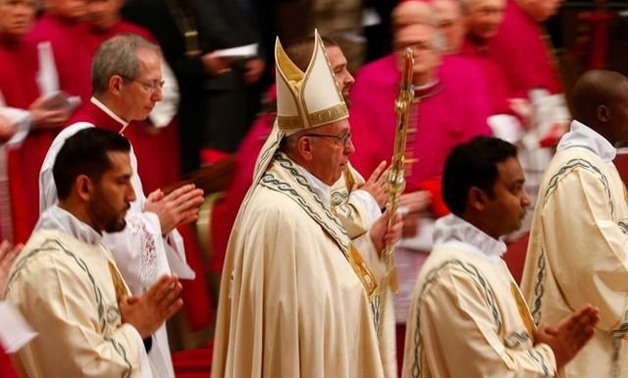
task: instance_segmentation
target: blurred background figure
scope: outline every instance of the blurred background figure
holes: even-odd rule
[[[9,117],[13,130],[4,128],[9,134],[19,132],[18,138],[20,142],[4,148],[0,152],[0,168],[3,179],[0,186],[1,207],[3,238],[15,242],[26,242],[38,218],[37,204],[38,200],[37,182],[38,172],[46,152],[57,132],[69,117],[71,108],[63,95],[58,92],[49,90],[43,74],[46,61],[40,58],[40,52],[43,47],[33,40],[31,32],[35,18],[35,4],[33,0],[0,0],[0,109],[0,113]]]

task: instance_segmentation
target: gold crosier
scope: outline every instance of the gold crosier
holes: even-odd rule
[[[390,209],[390,216],[388,220],[388,230],[392,227],[398,208],[399,199],[405,188],[406,143],[408,130],[409,111],[411,106],[416,102],[414,98],[413,75],[414,58],[412,49],[407,48],[404,54],[403,69],[401,77],[399,94],[395,103],[395,107],[397,118],[395,133],[394,150],[387,179],[388,205]],[[393,253],[394,245],[387,244],[382,254],[386,267],[386,273],[381,281],[380,290],[381,299],[380,306],[382,315],[386,308],[386,302],[388,285],[395,294],[399,288],[396,265]],[[379,327],[380,336],[382,327]]]

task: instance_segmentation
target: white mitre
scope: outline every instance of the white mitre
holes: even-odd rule
[[[287,135],[291,135],[300,131],[310,129],[328,124],[348,118],[348,109],[337,83],[322,40],[317,30],[315,30],[314,50],[306,71],[301,71],[288,56],[277,37],[275,48],[277,99],[277,118],[272,131],[265,143],[257,160],[254,177],[254,186],[259,180],[279,147],[281,140]]]
[[[315,41],[313,53],[305,73],[300,70],[291,60],[285,52],[278,38],[275,47],[277,98],[277,118],[279,129],[291,134],[295,132],[320,126],[348,118],[348,110],[336,81],[331,65],[325,51],[324,45],[317,30],[315,30]]]

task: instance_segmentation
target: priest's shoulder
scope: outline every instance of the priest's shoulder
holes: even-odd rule
[[[70,266],[76,264],[81,265],[80,259],[73,251],[72,238],[68,238],[66,234],[56,230],[40,230],[34,232],[29,239],[14,263],[10,274],[9,283],[14,280],[24,273],[27,275],[21,279],[39,281],[52,274],[57,275],[59,271],[64,271]]]
[[[449,85],[454,85],[458,83],[472,82],[480,80],[484,80],[484,76],[481,63],[477,58],[459,55],[448,55],[443,57],[442,63],[439,69],[439,76],[443,82]]]

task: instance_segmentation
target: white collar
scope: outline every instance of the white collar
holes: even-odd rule
[[[451,214],[437,220],[435,224],[434,235],[434,250],[440,246],[449,245],[454,245],[462,249],[467,252],[481,256],[494,263],[499,261],[501,256],[506,252],[507,248],[505,243],[501,240],[493,238],[470,223],[455,215]]]
[[[118,134],[122,134],[123,132],[129,124],[129,122],[126,122],[117,115],[112,111],[105,105],[95,97],[91,97],[90,101],[96,106],[116,121],[121,124],[121,129]]]
[[[593,153],[607,163],[611,163],[615,158],[617,152],[615,147],[607,140],[595,131],[582,123],[575,120],[570,124],[570,131],[565,134],[561,139],[556,149],[560,151],[576,147],[578,147],[586,149]]]
[[[294,163],[306,179],[316,194],[318,194],[322,201],[327,207],[331,207],[331,188],[325,183],[298,164]]]
[[[61,231],[83,242],[90,244],[100,244],[103,236],[85,223],[81,221],[72,214],[56,205],[54,205],[43,212],[34,230],[54,230]]]

